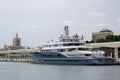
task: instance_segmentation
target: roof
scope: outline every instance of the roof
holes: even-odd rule
[[[118,42],[110,42],[98,43],[92,43],[89,45],[95,48],[104,47],[119,48],[120,46],[120,41]]]
[[[112,30],[107,29],[103,29],[99,32],[112,32]]]

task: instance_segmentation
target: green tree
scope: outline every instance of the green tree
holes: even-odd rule
[[[115,36],[113,35],[109,35],[105,38],[105,42],[111,42],[115,41]]]
[[[96,41],[97,43],[104,42],[105,42],[105,39],[101,38],[103,39],[97,39]]]
[[[111,42],[120,41],[120,35],[108,35],[108,37],[107,35],[105,39],[101,38],[102,39],[97,39],[95,42],[91,40],[92,41],[86,41],[86,43],[93,43],[98,42],[96,43],[107,42]]]
[[[101,39],[96,40],[96,42],[100,43],[101,42],[111,42],[120,41],[120,35],[108,35],[104,40],[103,38]]]

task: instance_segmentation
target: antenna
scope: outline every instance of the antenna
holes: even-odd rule
[[[18,38],[18,32],[16,32],[16,38]]]
[[[81,40],[84,40],[85,37],[82,33]]]

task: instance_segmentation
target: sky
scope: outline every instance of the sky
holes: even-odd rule
[[[115,35],[119,35],[120,33],[120,0],[0,0],[0,48],[3,48],[5,44],[8,45],[12,45],[12,41],[16,34],[17,31],[19,35],[20,38],[21,36],[21,42],[22,46],[27,46],[34,47],[38,46],[47,41],[54,40],[58,38],[63,32],[63,29],[65,25],[68,25],[69,26],[70,34],[73,35],[77,33],[79,36],[84,35],[85,40],[91,40],[92,32],[97,32],[104,28],[105,28],[109,29],[113,31]]]

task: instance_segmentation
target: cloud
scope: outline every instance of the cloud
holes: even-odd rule
[[[70,25],[72,22],[69,20],[65,20],[64,23],[64,25]]]
[[[86,24],[82,24],[81,26],[86,28],[90,27]]]
[[[103,29],[107,29],[111,27],[113,25],[107,24],[97,24],[97,26]]]
[[[98,24],[98,26],[108,26],[108,24]]]
[[[86,15],[90,16],[107,16],[103,13],[99,12],[91,12]]]
[[[39,26],[35,25],[32,25],[32,28],[37,28]]]
[[[119,17],[117,21],[120,22],[120,18]]]

